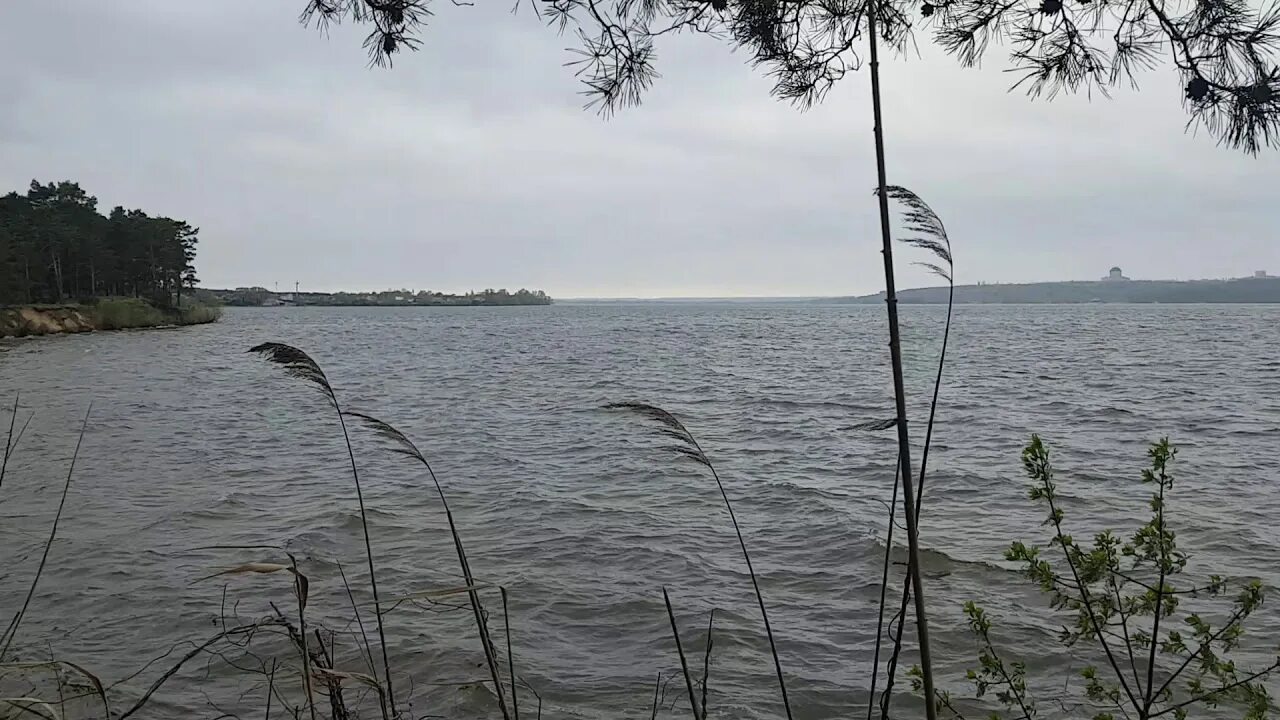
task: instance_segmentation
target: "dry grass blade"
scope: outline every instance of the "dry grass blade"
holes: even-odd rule
[[[361,648],[371,673],[376,673],[368,636],[360,612],[341,562],[336,563],[350,606],[357,624]]]
[[[885,547],[882,566],[882,575],[876,632],[870,677],[870,690],[868,695],[867,720],[872,720],[876,701],[876,692],[879,675],[879,666],[884,637],[885,611],[887,604],[888,581],[893,547],[893,534],[896,526],[895,511],[898,500],[898,491],[901,469],[899,459],[895,459],[895,473],[891,501],[885,505],[889,520],[884,543]]]
[[[413,442],[399,430],[388,423],[370,415],[355,411],[344,411],[343,414],[360,421],[384,439],[390,442],[392,451],[409,456],[423,463],[427,463],[425,457]]]
[[[652,703],[651,716],[650,720],[656,720],[659,705],[661,684],[662,682],[662,674],[660,671],[657,675],[655,682],[653,699]]]
[[[318,364],[305,352],[295,347],[281,343],[267,342],[252,347],[248,352],[258,354],[269,362],[282,366],[288,375],[316,385],[323,391],[333,406],[337,407],[336,396],[325,374]]]
[[[701,716],[699,709],[693,681],[689,671],[686,657],[683,649],[678,627],[670,599],[667,590],[663,587],[663,596],[683,674],[686,684],[694,720],[700,720]]]
[[[59,720],[59,714],[52,704],[39,698],[25,697],[15,697],[13,698],[0,698],[0,702],[15,707],[22,711],[44,718],[48,718],[52,720]],[[38,712],[32,708],[41,708],[41,712]]]
[[[13,408],[5,443],[3,457],[0,461],[0,487],[2,487],[9,459],[16,445],[14,441],[16,420],[18,415],[20,394],[15,392]]]
[[[516,684],[516,675],[514,667],[514,657],[512,649],[510,616],[508,606],[508,595],[505,587],[500,587],[501,598],[503,607],[504,625],[506,640],[509,677],[512,696],[512,707],[515,720],[519,720],[518,694]]]
[[[896,427],[897,423],[896,417],[891,419],[868,421],[856,424],[852,428],[856,430],[875,431],[885,430]]]
[[[314,674],[328,676],[340,679],[350,679],[361,683],[373,689],[380,694],[384,692],[381,683],[375,678],[369,674],[351,671],[341,671],[333,669],[320,667],[316,667],[312,669]]]
[[[501,681],[497,656],[487,624],[486,616],[462,541],[442,487],[427,458],[406,435],[390,424],[367,414],[351,411],[340,411],[340,415],[353,418],[372,430],[381,438],[390,443],[393,451],[413,459],[423,466],[435,487],[447,520],[461,571],[464,579],[479,636],[500,711],[504,719],[510,718]]]
[[[4,659],[17,633],[44,571],[51,548],[57,536],[58,527],[63,513],[71,484],[77,459],[86,431],[89,418],[92,411],[92,402],[90,402],[82,421],[76,445],[70,463],[59,503],[41,559],[22,606],[14,616],[0,639],[0,662]]]
[[[522,678],[519,678],[519,683],[528,690],[534,696],[537,701],[537,708],[535,716],[535,720],[541,720],[542,704],[543,704],[541,696],[535,688]]]
[[[272,663],[268,671],[268,683],[266,691],[265,713],[264,716],[266,720],[270,720],[271,716],[271,708],[274,691],[274,683],[275,675],[278,665],[278,661],[273,658]]]
[[[29,412],[21,427],[13,437],[12,444],[10,447],[10,456],[15,451],[24,436],[35,414],[34,410],[33,412]]]
[[[111,718],[109,703],[104,685],[98,677],[77,663],[63,660],[50,660],[37,662],[14,662],[0,664],[0,669],[28,670],[69,668],[89,681],[96,693],[101,699],[104,711],[104,718]]]
[[[387,599],[389,603],[395,603],[418,599],[434,599],[467,593],[471,593],[483,589],[493,587],[488,584],[477,584],[473,585],[463,586],[442,589],[438,590],[428,590],[413,592]]]
[[[676,440],[678,444],[667,447],[672,451],[706,466],[710,466],[710,462],[692,434],[679,419],[669,412],[659,407],[650,404],[637,402],[615,402],[604,405],[605,409],[628,411],[654,421],[660,425],[658,431],[661,435]]]
[[[775,640],[763,596],[735,511],[715,467],[692,434],[679,419],[666,410],[646,403],[632,402],[616,402],[604,405],[605,409],[627,411],[657,422],[661,426],[657,429],[662,435],[678,440],[681,444],[674,447],[681,455],[695,460],[710,471],[720,493],[740,546],[762,617],[785,711],[788,720],[793,720],[785,681]]]
[[[297,592],[301,604],[305,608],[309,594],[309,579],[293,566],[274,563],[250,562],[209,575],[195,580],[191,584],[202,582],[216,577],[240,574],[269,574],[283,571],[288,572],[296,578]]]
[[[228,575],[253,573],[260,574],[267,574],[282,571],[291,571],[291,566],[275,563],[250,562],[199,578],[190,584],[202,582],[216,577]]]
[[[292,553],[287,553],[290,560],[289,570],[294,577],[294,585],[296,598],[298,602],[300,650],[303,667],[304,690],[311,720],[317,719],[314,701],[314,692],[312,682],[312,660],[308,644],[307,629],[305,613],[307,605],[309,582],[305,576],[298,570],[296,558]],[[323,653],[323,644],[320,649]]]
[[[709,670],[713,646],[713,632],[715,609],[713,608],[710,613],[707,631],[704,658],[702,683],[701,716],[701,720],[707,720],[708,710],[708,702]]]
[[[504,718],[508,720],[507,699],[504,695],[498,663],[498,653],[494,649],[493,638],[490,634],[488,622],[475,578],[471,573],[471,565],[456,524],[453,520],[453,511],[449,509],[449,502],[431,464],[408,436],[386,421],[353,411],[343,411],[343,415],[358,420],[390,444],[392,451],[416,460],[426,471],[440,499],[440,506],[449,525],[449,534],[453,539],[453,547],[458,557],[458,569],[462,569],[462,579],[467,581],[467,597],[471,604],[471,612],[475,617],[476,629],[480,636],[480,643],[484,650],[485,664],[489,666],[489,675],[492,680],[498,707]]]

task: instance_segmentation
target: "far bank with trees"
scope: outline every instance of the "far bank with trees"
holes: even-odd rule
[[[195,303],[192,291],[197,281],[194,263],[199,230],[188,222],[117,206],[106,215],[99,213],[98,200],[72,181],[43,184],[33,179],[25,195],[14,191],[0,197],[0,337],[211,322],[218,318],[220,309]]]
[[[261,287],[242,287],[231,290],[213,289],[200,289],[202,295],[206,293],[227,305],[238,306],[501,306],[551,305],[553,300],[545,291],[520,289],[512,293],[505,289],[488,289],[457,294],[420,290],[387,290],[375,292],[337,292],[333,293],[311,292],[274,292]]]

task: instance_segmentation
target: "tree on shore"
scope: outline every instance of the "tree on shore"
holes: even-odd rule
[[[25,196],[14,192],[0,197],[0,304],[53,303],[109,296],[136,296],[166,308],[180,303],[183,288],[193,288],[197,280],[194,265],[199,230],[186,222],[117,206],[105,217],[97,211],[97,198],[86,193],[77,183],[68,181],[44,184],[33,180]]]

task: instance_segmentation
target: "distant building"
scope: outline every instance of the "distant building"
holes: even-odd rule
[[[1128,277],[1124,276],[1122,270],[1118,265],[1110,269],[1108,277],[1102,278],[1103,281],[1129,281]]]
[[[1258,270],[1254,272],[1253,278],[1268,278],[1273,276],[1268,275],[1267,271],[1263,270]]]

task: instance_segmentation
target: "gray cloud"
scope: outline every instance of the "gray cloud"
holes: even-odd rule
[[[199,268],[206,285],[300,284],[313,289],[404,287],[455,290],[486,286],[541,287],[558,296],[833,294],[879,290],[874,170],[865,72],[849,76],[821,107],[802,113],[768,97],[769,84],[722,46],[706,38],[676,37],[658,47],[661,78],[641,106],[605,120],[585,111],[560,38],[526,10],[512,16],[504,3],[468,8],[441,3],[421,52],[401,57],[392,71],[366,69],[359,29],[339,26],[326,37],[295,23],[301,3],[242,0],[214,3],[76,1],[15,4],[0,12],[0,189],[18,189],[34,178],[77,178],[106,205],[122,204],[186,218],[203,228]],[[1273,152],[1254,159],[1216,146],[1206,133],[1186,135],[1176,79],[1169,72],[1150,73],[1141,92],[1120,91],[1112,101],[1069,96],[1046,103],[1010,93],[996,55],[983,70],[964,70],[926,47],[923,54],[884,65],[890,180],[914,188],[945,217],[957,247],[958,280],[1093,279],[1116,263],[1138,278],[1241,275],[1264,267],[1280,272],[1280,158]],[[929,282],[924,272],[904,268],[903,285]]]

